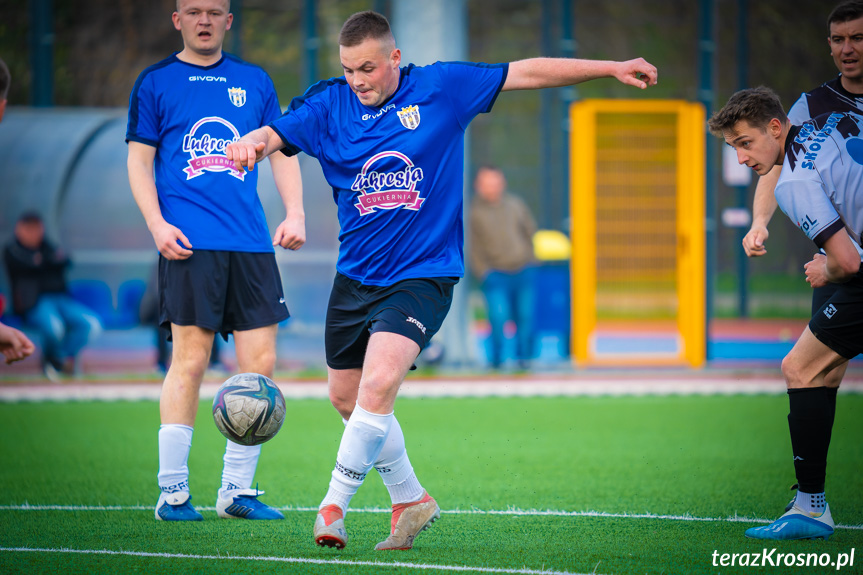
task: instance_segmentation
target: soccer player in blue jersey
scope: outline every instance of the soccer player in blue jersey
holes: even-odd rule
[[[385,17],[371,11],[351,15],[340,32],[340,58],[345,76],[319,82],[295,99],[282,117],[228,145],[227,154],[239,169],[251,170],[256,162],[282,148],[288,156],[303,151],[319,160],[333,192],[341,228],[337,272],[329,304],[325,334],[330,400],[346,422],[329,487],[317,515],[313,536],[319,545],[341,548],[348,542],[343,519],[350,501],[373,466],[381,476],[394,503],[390,534],[376,549],[411,549],[415,536],[439,517],[440,508],[419,482],[408,457],[402,430],[392,412],[399,387],[415,360],[439,328],[451,304],[454,287],[464,272],[462,204],[464,132],[475,115],[490,111],[500,91],[562,86],[610,76],[640,89],[656,83],[657,69],[640,58],[625,63],[543,58],[491,65],[460,62],[437,63],[426,67],[401,66],[401,56]]]
[[[222,52],[223,39],[232,22],[229,0],[178,0],[172,23],[182,34],[184,50],[142,71],[131,94],[127,133],[129,178],[132,192],[159,251],[160,324],[171,329],[174,345],[172,363],[164,381],[160,403],[159,458],[158,482],[161,492],[155,511],[156,519],[181,521],[203,519],[190,503],[188,459],[201,384],[216,333],[234,335],[239,370],[271,376],[275,366],[277,324],[288,317],[273,246],[297,250],[306,240],[298,160],[281,155],[271,158],[272,171],[287,214],[271,240],[256,187],[256,175],[237,170],[225,155],[225,146],[246,131],[277,118],[281,114],[273,83],[263,70]],[[261,449],[228,442],[216,508],[220,518],[283,519],[282,514],[258,500],[259,491],[251,488]]]
[[[792,124],[799,125],[807,120],[829,112],[852,112],[863,113],[863,0],[850,0],[835,7],[828,17],[828,42],[834,63],[841,74],[809,92],[804,92],[788,111],[787,117]],[[752,226],[741,242],[748,257],[758,257],[766,254],[765,243],[769,236],[767,227],[777,206],[774,192],[782,166],[776,166],[758,180],[754,196]],[[812,289],[812,313],[816,312],[835,291],[834,283]],[[827,376],[832,386],[838,387],[844,376],[848,364],[842,364]]]
[[[711,131],[722,138],[737,151],[738,161],[762,175],[781,164],[781,172],[775,192],[778,205],[821,250],[805,266],[806,279],[814,289],[832,283],[836,288],[833,294],[813,315],[809,324],[782,363],[782,371],[787,383],[790,408],[788,419],[798,491],[786,513],[770,525],[747,529],[746,537],[765,539],[792,539],[827,538],[834,532],[834,524],[825,494],[826,461],[835,413],[839,381],[829,378],[829,374],[863,351],[863,279],[860,242],[863,223],[863,116],[851,112],[824,114],[795,127],[789,122],[775,93],[764,87],[737,92],[709,121]]]

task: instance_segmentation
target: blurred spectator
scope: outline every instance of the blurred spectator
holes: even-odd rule
[[[65,274],[70,262],[65,253],[45,239],[45,228],[41,215],[35,212],[27,212],[20,216],[15,226],[14,239],[8,243],[4,251],[4,259],[12,290],[12,306],[15,313],[23,318],[26,324],[38,332],[42,343],[42,367],[46,376],[53,381],[58,381],[58,371],[70,375],[77,373],[77,359],[79,353],[91,339],[102,330],[96,313],[73,299],[67,289]]]
[[[34,352],[35,346],[24,333],[0,322],[0,351],[4,356],[7,364],[26,358]],[[0,58],[0,121],[2,121],[6,105],[8,92],[11,81],[11,77],[8,68],[3,60]],[[0,309],[0,315],[1,317],[4,309]],[[5,307],[5,300],[4,305],[0,307]]]
[[[527,369],[533,354],[532,318],[534,307],[534,256],[532,238],[536,230],[535,220],[524,202],[506,191],[506,179],[501,170],[492,166],[483,166],[478,170],[474,183],[476,194],[470,206],[469,223],[469,260],[472,272],[479,281],[487,303],[488,317],[491,328],[491,351],[490,362],[493,368],[498,369],[503,362],[504,326],[511,319],[516,325],[516,358],[520,369]]]

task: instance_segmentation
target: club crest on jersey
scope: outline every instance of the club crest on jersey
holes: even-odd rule
[[[246,102],[246,92],[243,88],[231,87],[233,88],[228,88],[228,92],[230,100],[235,107],[242,107]]]
[[[386,151],[375,155],[366,162],[350,188],[358,193],[356,206],[362,216],[372,214],[378,209],[390,210],[400,208],[418,211],[426,198],[420,197],[420,191],[416,189],[417,183],[423,180],[423,170],[415,166],[409,158],[400,152]],[[373,168],[379,163],[386,166],[386,170],[377,171]]]
[[[237,129],[228,121],[219,117],[208,117],[198,120],[183,138],[182,151],[189,154],[188,166],[183,170],[186,174],[188,180],[201,176],[206,172],[227,172],[232,176],[243,181],[247,172],[239,172],[232,162],[227,159],[225,152],[227,145],[239,139],[240,135]]]
[[[413,105],[400,109],[397,113],[402,125],[410,130],[414,130],[419,126],[421,118],[417,105]]]

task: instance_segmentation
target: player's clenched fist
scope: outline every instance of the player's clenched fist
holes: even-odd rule
[[[265,157],[264,151],[266,146],[263,142],[256,143],[251,141],[246,141],[242,139],[227,145],[226,150],[226,156],[228,160],[233,161],[237,170],[241,172],[253,170],[255,163],[261,160]]]

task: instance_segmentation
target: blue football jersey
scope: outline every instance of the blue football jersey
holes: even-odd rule
[[[227,54],[217,63],[206,67],[183,62],[174,55],[144,70],[138,78],[131,94],[126,139],[156,147],[154,172],[162,214],[166,221],[179,228],[189,239],[194,249],[254,252],[273,252],[272,242],[256,187],[258,171],[240,173],[226,158],[225,149],[228,144],[278,117],[281,113],[273,83],[264,70]]]
[[[399,86],[391,98],[380,107],[363,106],[343,77],[318,82],[299,98],[294,99],[284,115],[270,124],[286,144],[285,153],[290,155],[302,151],[318,159],[334,195],[341,229],[337,268],[343,275],[367,285],[386,286],[408,278],[463,277],[463,183],[465,130],[477,114],[490,111],[507,77],[508,64],[438,63],[422,67],[408,65],[400,70]]]
[[[778,206],[820,249],[833,234],[845,228],[858,250],[863,255],[860,245],[863,228],[863,115],[835,112],[809,120],[801,126],[792,126],[786,141],[786,155],[775,191]]]

